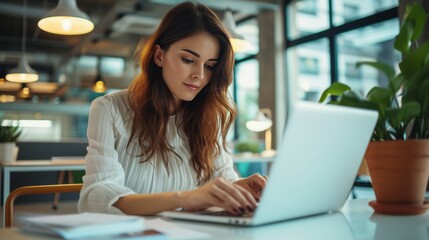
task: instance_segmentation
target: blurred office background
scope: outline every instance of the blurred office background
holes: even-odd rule
[[[258,143],[260,151],[264,149],[263,135],[248,130],[245,123],[254,118],[260,108],[271,109],[273,139],[272,144],[274,149],[281,136],[287,115],[288,105],[295,100],[317,101],[323,90],[332,83],[337,81],[347,83],[364,95],[374,85],[386,85],[386,79],[372,68],[355,68],[356,61],[379,60],[395,67],[401,56],[392,49],[394,37],[398,33],[400,24],[398,16],[404,13],[405,4],[415,1],[380,0],[220,0],[216,1],[203,0],[198,1],[209,6],[223,19],[230,10],[237,30],[248,43],[246,49],[235,54],[234,82],[229,90],[240,112],[228,137],[232,147],[241,143]],[[24,1],[20,0],[0,0],[0,15],[2,22],[0,29],[0,117],[5,125],[9,121],[19,121],[23,131],[19,141],[72,142],[86,141],[87,119],[91,101],[100,96],[126,88],[139,71],[135,52],[154,30],[165,13],[181,0],[76,0],[78,7],[89,16],[95,27],[91,33],[74,36],[57,35],[43,31],[36,25],[42,16],[57,5],[57,0]],[[26,42],[25,47],[29,64],[39,75],[39,81],[26,84],[10,82],[4,79],[5,75],[15,68],[22,56],[23,36]],[[100,92],[94,91],[93,84],[102,79],[107,90]],[[429,1],[420,0],[427,10]]]

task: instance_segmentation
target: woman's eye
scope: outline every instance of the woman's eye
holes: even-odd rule
[[[193,60],[191,59],[186,58],[182,57],[182,61],[185,63],[190,64],[188,63],[193,63]]]
[[[211,71],[213,71],[215,67],[215,65],[206,65],[206,68]]]

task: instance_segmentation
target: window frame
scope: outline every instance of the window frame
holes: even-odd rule
[[[297,1],[298,0],[286,0],[284,6],[283,10],[285,14],[283,14],[285,46],[286,53],[289,49],[297,46],[324,38],[327,38],[329,43],[328,52],[330,56],[330,76],[331,84],[338,81],[338,51],[336,43],[336,36],[340,34],[358,29],[367,26],[398,18],[398,6],[393,7],[376,13],[371,15],[335,26],[333,17],[334,17],[333,0],[328,0],[329,28],[325,30],[293,39],[288,38],[288,28],[289,22],[287,14],[287,9],[289,5]]]

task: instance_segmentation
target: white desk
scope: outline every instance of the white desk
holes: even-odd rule
[[[355,200],[348,200],[341,212],[330,214],[326,214],[256,227],[243,227],[180,221],[161,218],[155,218],[167,221],[167,223],[206,234],[209,237],[204,239],[235,239],[239,240],[258,239],[289,239],[316,240],[320,239],[327,240],[406,240],[429,240],[429,213],[413,216],[391,216],[374,214],[371,208],[367,204],[369,199],[357,199]],[[13,227],[12,229],[0,229],[0,239],[32,240],[51,239],[44,236],[23,233]],[[163,231],[169,232],[171,229],[163,229]],[[173,235],[170,239],[178,239]],[[145,218],[153,221],[154,218]]]
[[[52,171],[77,170],[85,170],[85,159],[79,160],[22,160],[16,161],[12,163],[6,163],[0,162],[0,167],[3,171],[2,181],[3,193],[3,197],[1,201],[2,206],[5,203],[6,199],[10,192],[10,178],[12,172],[29,172]],[[272,158],[266,158],[255,155],[248,156],[242,155],[235,155],[233,159],[234,163],[252,163],[256,162],[269,164],[272,160]],[[263,172],[267,172],[266,168],[266,164],[263,164]],[[1,170],[0,173],[1,176]]]
[[[234,154],[233,156],[233,160],[234,164],[247,163],[261,163],[261,175],[268,175],[269,169],[270,164],[273,162],[274,157],[264,157],[258,154]]]
[[[0,166],[3,171],[2,184],[3,190],[3,194],[2,205],[5,203],[6,199],[10,192],[10,178],[12,172],[29,172],[52,171],[75,170],[85,170],[85,160],[60,160],[56,161],[48,160],[24,160],[16,161],[12,163],[4,163],[0,162]]]
[[[12,172],[29,172],[52,171],[79,170],[85,170],[85,160],[83,159],[81,160],[58,160],[54,161],[50,160],[21,160],[10,163],[6,163],[0,162],[0,167],[3,172],[2,178],[3,196],[1,204],[4,206],[4,204],[10,192],[10,180]],[[3,217],[3,223],[4,221],[4,215]]]

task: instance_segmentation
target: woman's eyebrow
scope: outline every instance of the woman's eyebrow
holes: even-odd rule
[[[189,49],[182,49],[180,50],[185,51],[199,58],[200,56],[199,54]],[[208,59],[208,61],[217,61],[219,60],[214,58],[212,59]]]

